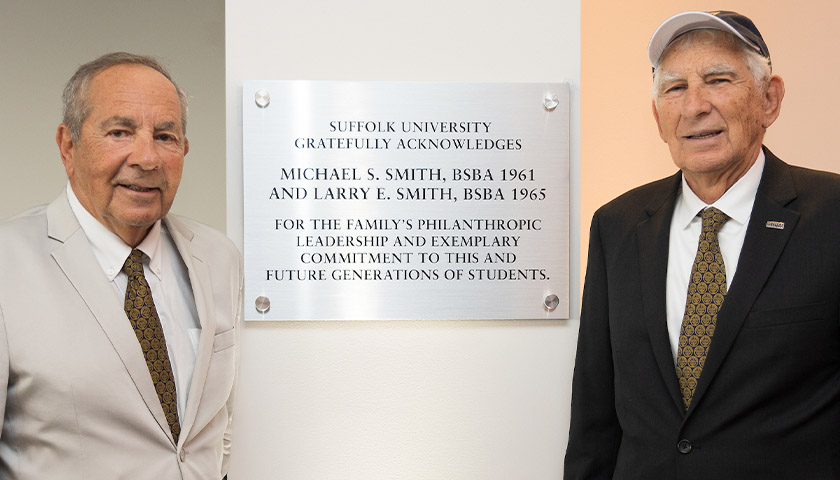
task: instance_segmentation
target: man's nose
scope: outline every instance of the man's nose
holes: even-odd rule
[[[160,167],[161,158],[153,135],[139,134],[135,138],[135,147],[129,160],[129,164],[138,166],[144,170],[153,170]]]
[[[684,104],[683,108],[685,117],[693,117],[709,113],[712,109],[711,103],[708,97],[708,92],[702,85],[688,86],[684,100]]]

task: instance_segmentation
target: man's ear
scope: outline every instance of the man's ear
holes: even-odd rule
[[[61,160],[64,166],[68,178],[73,178],[74,166],[75,144],[70,133],[70,129],[66,124],[62,123],[58,127],[56,135],[56,142],[60,152]]]
[[[769,84],[764,94],[764,120],[762,125],[765,129],[772,125],[778,117],[780,113],[781,105],[785,93],[784,80],[778,75],[771,75]]]

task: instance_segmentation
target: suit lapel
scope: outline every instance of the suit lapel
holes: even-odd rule
[[[47,210],[49,236],[62,243],[52,251],[52,255],[59,267],[77,291],[102,329],[120,358],[149,410],[161,428],[171,440],[171,434],[147,366],[136,336],[125,315],[122,303],[102,271],[85,235],[75,218],[64,193],[59,198],[50,204]]]
[[[215,331],[214,308],[208,263],[192,243],[194,233],[175,217],[166,217],[165,221],[170,234],[188,270],[196,308],[201,328],[200,338],[195,360],[195,365],[185,412],[181,420],[182,426],[182,438],[187,439],[195,421],[198,408],[204,389],[211,358]]]
[[[787,166],[765,148],[766,161],[735,275],[717,319],[715,333],[706,362],[689,410],[688,415],[700,401],[729,352],[751,309],[778,260],[799,220],[799,213],[785,207],[797,194]],[[767,222],[784,222],[784,229],[769,228]]]
[[[670,346],[667,324],[665,288],[667,272],[670,226],[677,193],[681,183],[681,176],[679,173],[670,178],[661,196],[655,196],[646,209],[648,218],[640,223],[636,228],[639,257],[640,278],[642,294],[642,302],[646,325],[654,355],[661,374],[668,390],[676,406],[682,411],[682,402],[678,386],[673,356]]]

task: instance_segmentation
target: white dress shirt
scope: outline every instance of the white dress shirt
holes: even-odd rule
[[[754,165],[713,204],[707,205],[691,190],[683,175],[681,191],[677,198],[670,228],[670,233],[666,287],[666,315],[670,341],[675,360],[681,327],[686,305],[688,285],[691,271],[697,251],[702,222],[697,214],[705,208],[711,206],[716,207],[730,217],[718,233],[718,239],[726,271],[727,291],[734,280],[739,258],[765,162],[765,157],[762,149]]]
[[[183,419],[195,364],[195,358],[201,329],[187,269],[167,230],[159,219],[137,248],[144,253],[144,274],[151,290],[153,299],[163,329],[170,361],[175,379],[179,418]],[[67,195],[70,205],[90,244],[93,251],[121,304],[124,300],[128,279],[122,268],[132,249],[122,239],[99,222],[82,206],[68,182]],[[131,325],[126,317],[126,326]]]

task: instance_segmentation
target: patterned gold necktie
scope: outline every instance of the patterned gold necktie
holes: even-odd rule
[[[680,332],[676,369],[685,409],[689,407],[704,365],[715,328],[717,315],[727,292],[725,268],[718,241],[718,232],[729,217],[713,206],[703,210],[700,214],[702,218],[702,229],[698,244],[698,250],[692,267],[684,316]]]
[[[180,431],[175,383],[162,327],[152,298],[151,291],[144,275],[141,250],[134,249],[122,267],[128,278],[128,285],[126,289],[124,308],[142,349],[148,368],[174,440],[177,445]]]

